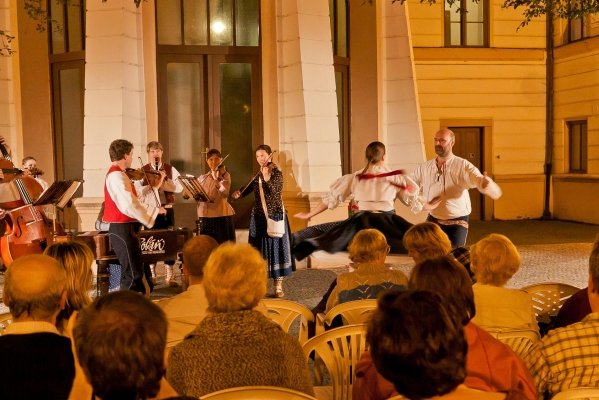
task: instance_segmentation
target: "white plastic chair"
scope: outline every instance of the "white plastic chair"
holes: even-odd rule
[[[599,388],[579,387],[581,388],[576,388],[568,389],[559,393],[552,397],[552,400],[588,400],[599,400]]]
[[[568,284],[560,283],[549,282],[540,284],[530,285],[521,289],[532,295],[533,309],[539,323],[547,324],[551,323],[551,317],[555,317],[563,304],[567,299],[580,290],[581,289]]]
[[[0,314],[0,334],[4,333],[7,329],[8,325],[12,323],[12,316],[10,312],[8,313]]]
[[[315,351],[314,371],[315,385],[319,387],[322,383],[322,378],[324,374],[324,366],[326,366],[332,380],[333,400],[351,400],[353,374],[356,372],[356,365],[360,358],[361,354],[367,350],[369,346],[366,342],[366,338],[367,326],[363,324],[359,325],[349,325],[330,330],[314,337],[309,340],[303,346],[304,353],[308,358],[313,351]]]
[[[285,300],[266,299],[262,300],[269,312],[269,317],[280,326],[286,332],[288,332],[292,323],[299,317],[300,319],[299,342],[302,346],[308,339],[308,322],[314,322],[314,315],[308,308],[296,302]]]
[[[540,340],[540,333],[534,330],[505,330],[501,331],[487,330],[491,335],[502,342],[508,345],[518,356],[523,357],[527,354],[534,343]]]
[[[334,307],[326,314],[320,313],[316,315],[316,336],[325,332],[325,326],[331,326],[333,319],[340,314],[345,324],[351,325],[364,324],[370,319],[372,311],[374,311],[377,307],[377,299],[369,299],[367,300],[362,300],[352,301],[340,304]]]
[[[200,397],[200,399],[223,400],[243,399],[244,400],[260,400],[264,399],[283,400],[302,400],[306,399],[313,400],[317,399],[304,393],[289,389],[266,386],[247,386],[245,387],[232,388],[223,390]]]

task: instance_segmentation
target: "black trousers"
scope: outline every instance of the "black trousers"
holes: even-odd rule
[[[144,269],[142,258],[142,254],[139,243],[139,232],[141,228],[141,224],[137,222],[130,223],[110,223],[109,232],[109,239],[121,265],[121,269],[120,290],[132,290],[145,294],[146,291],[143,283]]]
[[[449,238],[451,242],[452,248],[460,247],[465,245],[468,233],[468,229],[463,226],[457,224],[453,225],[448,225],[438,224],[442,231],[446,233]],[[461,220],[467,223],[469,222],[469,216],[464,216],[453,219],[456,220]],[[427,221],[431,222],[436,223],[434,219],[429,215]]]

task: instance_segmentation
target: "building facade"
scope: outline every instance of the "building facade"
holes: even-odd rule
[[[157,139],[165,146],[165,159],[184,173],[196,175],[205,172],[204,152],[211,147],[231,154],[226,163],[236,188],[244,185],[257,168],[252,149],[265,142],[277,151],[274,158],[285,176],[284,199],[290,215],[315,205],[334,179],[365,166],[364,149],[368,143],[378,139],[387,145],[387,162],[392,169],[412,170],[420,163],[434,156],[434,133],[445,126],[456,132],[455,152],[489,173],[501,185],[504,195],[496,202],[471,191],[474,219],[540,218],[548,209],[556,218],[599,223],[599,215],[590,205],[599,181],[597,118],[599,111],[599,40],[593,19],[554,22],[551,68],[547,68],[547,27],[543,17],[518,30],[523,17],[519,11],[502,9],[500,0],[462,1],[459,5],[425,4],[409,0],[404,5],[378,0],[371,5],[360,0],[147,0],[138,7],[130,0],[90,0],[69,6],[50,2],[48,29],[40,34],[26,12],[22,0],[3,0],[0,28],[15,36],[13,56],[0,58],[0,128],[18,156],[34,156],[46,174],[46,180],[83,178],[85,182],[70,215],[72,228],[91,229],[102,201],[104,177],[110,161],[106,150],[111,141],[120,137],[134,142],[136,155],[146,162],[145,143]],[[195,205],[178,198],[178,224],[193,227]],[[248,223],[251,199],[234,203],[239,227]],[[315,217],[311,224],[346,218],[346,205]],[[396,211],[414,221],[423,220],[399,204]],[[546,196],[546,166],[551,165],[551,183]],[[291,220],[293,230],[306,226],[304,221]],[[547,118],[553,119],[553,133],[547,135]]]

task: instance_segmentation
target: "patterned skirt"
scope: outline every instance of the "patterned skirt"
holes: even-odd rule
[[[286,225],[286,232],[284,236],[280,238],[273,238],[268,236],[267,232],[266,219],[264,215],[256,215],[252,214],[250,224],[248,243],[261,252],[262,257],[267,261],[267,268],[268,278],[278,278],[290,275],[294,268],[294,263],[290,253],[289,228],[287,217],[285,215]],[[274,220],[282,220],[284,214],[268,214]]]
[[[236,240],[235,230],[232,216],[224,216],[226,217],[204,218],[200,218],[200,234],[210,236],[216,240],[220,244],[229,241],[235,242]]]

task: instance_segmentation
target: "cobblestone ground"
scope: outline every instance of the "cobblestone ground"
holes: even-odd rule
[[[513,221],[471,222],[468,244],[472,244],[491,233],[502,233],[511,239],[517,247],[522,259],[521,267],[507,286],[513,288],[519,288],[532,284],[546,282],[563,282],[582,288],[587,287],[588,273],[588,259],[593,241],[599,230],[599,226],[595,225],[555,221],[524,220]],[[305,269],[305,262],[298,265],[298,270],[284,281],[285,298],[302,304],[310,308],[314,307],[319,301],[337,275],[348,270],[343,267],[321,270]],[[171,297],[181,292],[181,288],[169,287],[163,284],[163,268],[158,266],[158,284],[152,294],[152,299]],[[413,263],[393,265],[408,275]],[[0,290],[3,289],[4,277],[0,274]],[[272,282],[269,282],[269,294],[273,293]],[[5,307],[0,306],[0,312],[8,311]]]

